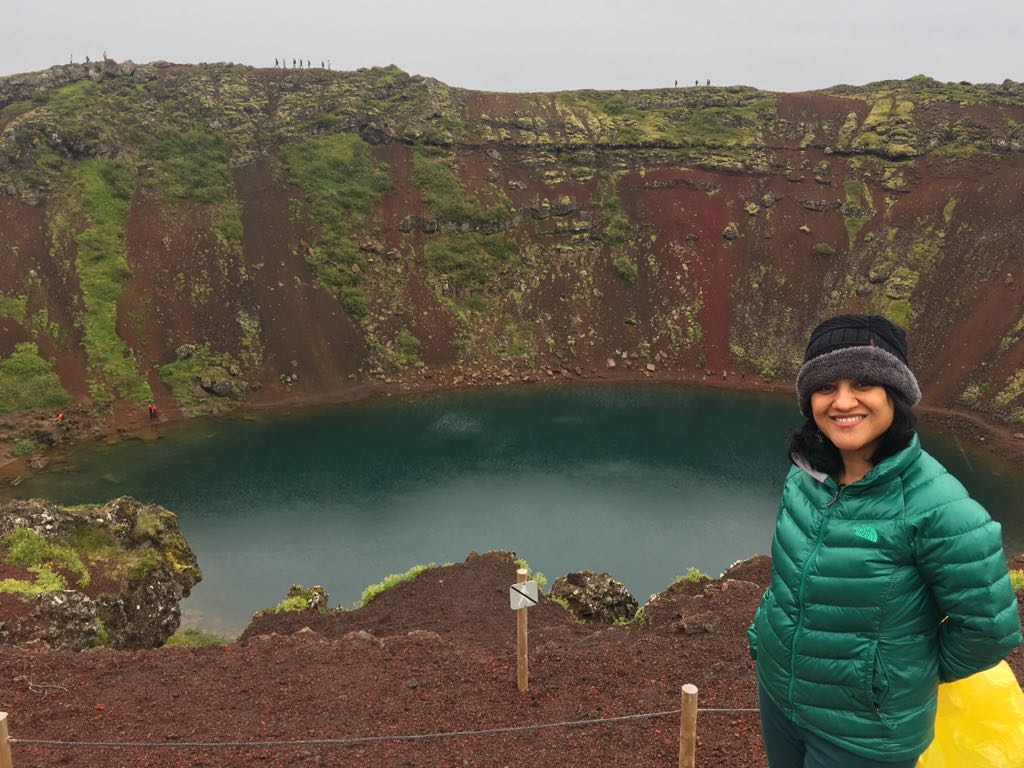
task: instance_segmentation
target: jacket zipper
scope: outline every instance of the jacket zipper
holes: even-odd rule
[[[824,533],[827,523],[830,518],[832,505],[838,501],[845,485],[838,485],[834,495],[825,505],[824,514],[818,529],[815,546],[802,569],[798,591],[798,600],[799,608],[797,625],[794,635],[791,651],[791,659],[790,680],[788,693],[789,703],[795,714],[794,689],[796,680],[795,675],[795,669],[797,650],[800,635],[803,627],[804,615],[804,588],[806,576],[821,547]]]

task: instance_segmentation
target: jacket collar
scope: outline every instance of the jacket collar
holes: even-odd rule
[[[900,474],[918,458],[922,452],[918,435],[915,433],[906,448],[889,457],[873,468],[862,478],[849,486],[851,490],[883,484],[893,477]],[[817,482],[832,488],[839,485],[834,478],[815,469],[802,454],[793,453],[790,458],[797,467]]]

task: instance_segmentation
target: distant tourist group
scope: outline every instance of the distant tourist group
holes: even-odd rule
[[[708,77],[706,81],[706,86],[710,86],[712,81]],[[700,84],[698,79],[695,79],[694,84],[695,87],[698,87]],[[674,86],[676,87],[680,86],[678,80],[674,80]]]
[[[309,60],[297,59],[293,58],[291,61],[291,68],[312,68],[312,62]],[[274,68],[288,68],[288,60],[283,58],[279,59],[275,58],[274,63]],[[325,60],[321,60],[320,65],[320,69],[331,69],[331,63],[328,58],[325,65]]]
[[[88,55],[86,55],[84,61],[85,64],[89,64],[92,63],[91,57]],[[102,61],[107,61],[108,57],[106,51],[103,51],[102,57]],[[69,64],[74,64],[73,54],[69,54]]]

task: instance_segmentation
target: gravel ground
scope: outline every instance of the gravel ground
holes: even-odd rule
[[[0,656],[0,708],[9,711],[12,738],[184,744],[199,741],[238,742],[245,745],[226,748],[69,749],[14,743],[15,768],[62,766],[105,768],[203,766],[593,766],[633,768],[676,765],[678,749],[678,715],[507,733],[402,741],[387,737],[611,718],[678,709],[680,685],[691,682],[699,687],[701,708],[743,709],[757,706],[754,673],[744,634],[770,570],[767,557],[737,565],[724,579],[699,585],[683,583],[666,591],[647,611],[647,626],[613,627],[579,624],[549,601],[530,610],[530,691],[520,694],[515,685],[515,620],[506,600],[516,567],[508,555],[491,553],[427,573],[380,596],[364,609],[329,615],[304,612],[257,619],[236,644],[193,650],[174,648],[140,652],[91,651],[70,654],[6,648]],[[698,719],[698,764],[703,768],[745,768],[764,765],[757,712],[703,712]],[[259,746],[256,742],[354,738],[378,738],[350,745]],[[1024,678],[1024,654],[1019,648],[1010,659],[1019,680]],[[686,633],[678,625],[682,614],[702,616]]]

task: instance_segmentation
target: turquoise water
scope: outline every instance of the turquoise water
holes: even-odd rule
[[[769,550],[780,484],[786,471],[785,434],[800,421],[792,397],[665,387],[595,388],[531,389],[433,395],[405,400],[388,399],[251,419],[208,420],[162,427],[156,441],[82,446],[46,472],[11,490],[21,497],[42,496],[64,503],[101,502],[125,493],[175,510],[205,575],[183,606],[184,624],[226,633],[240,632],[254,612],[281,600],[292,583],[324,585],[334,605],[353,606],[365,586],[420,562],[461,562],[470,551],[513,550],[551,578],[579,569],[608,570],[642,601],[692,566],[716,575],[737,559]],[[1024,477],[951,439],[925,432],[922,440],[1003,523],[1009,549],[1024,551]]]

